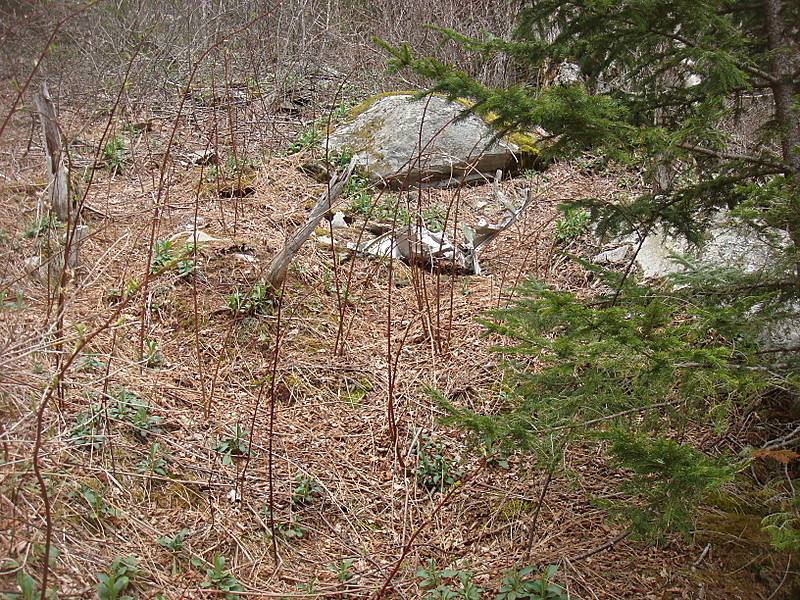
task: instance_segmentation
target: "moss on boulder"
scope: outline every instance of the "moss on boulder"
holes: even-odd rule
[[[373,181],[392,187],[401,188],[419,184],[444,186],[492,179],[496,170],[511,171],[532,166],[540,155],[534,137],[523,134],[501,135],[485,120],[464,110],[470,106],[467,100],[452,101],[434,94],[416,100],[413,92],[390,92],[375,96],[353,108],[347,121],[330,134],[329,147],[334,152],[350,151],[355,162],[357,172]]]

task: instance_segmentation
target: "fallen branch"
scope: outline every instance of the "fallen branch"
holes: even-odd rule
[[[286,243],[282,251],[272,260],[267,268],[264,282],[274,291],[280,290],[291,261],[314,230],[325,213],[331,209],[337,199],[341,194],[348,179],[355,165],[351,164],[347,171],[334,178],[325,192],[320,196],[307,219],[304,223]]]
[[[71,197],[69,173],[60,130],[57,119],[55,107],[46,84],[43,83],[39,94],[35,95],[35,102],[42,127],[48,166],[48,192],[51,204],[51,209],[62,223],[68,223],[75,219],[75,207]]]
[[[631,530],[627,529],[617,536],[595,548],[587,551],[579,555],[574,556],[567,559],[571,562],[574,562],[582,560],[601,552],[611,547],[624,539],[631,534]]]

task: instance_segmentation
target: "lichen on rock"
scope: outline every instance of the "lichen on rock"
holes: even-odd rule
[[[530,165],[537,152],[533,138],[525,135],[503,136],[482,118],[465,111],[468,104],[433,95],[418,99],[410,92],[398,92],[375,96],[352,109],[349,120],[330,134],[329,149],[335,153],[346,149],[351,153],[358,173],[377,183],[396,188],[410,187],[419,184],[442,186],[492,179],[498,168],[504,171]]]

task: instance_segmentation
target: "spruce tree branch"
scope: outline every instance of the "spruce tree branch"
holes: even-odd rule
[[[703,48],[694,41],[675,32],[668,32],[653,28],[648,28],[647,32],[684,45],[689,48],[704,50],[708,48]],[[749,74],[763,79],[772,84],[777,83],[777,78],[771,74],[751,65],[735,61],[740,69]],[[630,26],[635,30],[639,28],[640,24],[632,20],[621,18],[620,22]],[[597,11],[594,11],[596,15],[601,16]]]
[[[620,417],[655,409],[673,406],[681,403],[686,402],[687,398],[680,398],[671,401],[654,404],[647,406],[631,408],[611,415],[600,417],[579,423],[559,426],[547,429],[537,430],[534,432],[538,434],[543,434],[572,429],[582,428],[599,423],[615,419]]]
[[[675,144],[676,148],[711,157],[729,160],[739,160],[761,166],[776,169],[779,173],[784,173],[789,169],[789,165],[785,163],[766,160],[760,157],[736,153],[725,152],[688,144]]]
[[[705,50],[696,43],[689,39],[676,33],[669,33],[652,28],[647,31],[653,34],[659,36],[678,42],[690,48]],[[742,63],[736,65],[743,71],[749,74],[763,79],[772,84],[777,83],[777,78],[771,74],[755,67]],[[634,21],[623,20],[624,23],[635,27],[638,25]]]

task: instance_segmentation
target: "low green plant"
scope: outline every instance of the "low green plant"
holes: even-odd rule
[[[145,348],[145,354],[144,358],[145,366],[150,369],[156,369],[164,363],[163,356],[158,346],[158,341],[150,338],[145,338],[144,342]]]
[[[102,416],[102,411],[96,407],[91,407],[88,412],[81,413],[76,416],[75,422],[66,439],[73,446],[80,449],[96,451],[100,449],[106,437],[103,433],[104,420]]]
[[[131,582],[131,578],[136,576],[138,572],[135,559],[131,557],[123,559],[116,557],[112,562],[104,574],[98,575],[98,582],[95,587],[100,600],[132,600],[132,596],[124,595],[130,586]]]
[[[508,454],[506,448],[499,444],[493,444],[491,440],[487,439],[483,439],[478,448],[480,456],[485,460],[487,466],[498,467],[506,470],[510,468]]]
[[[589,232],[591,225],[591,220],[590,215],[587,211],[577,208],[568,208],[563,211],[563,217],[555,221],[556,230],[554,234],[554,241],[558,244],[564,245],[576,239],[582,235]]]
[[[468,278],[465,277],[460,279],[460,291],[462,296],[465,297],[470,296],[471,292],[469,285],[470,282]]]
[[[149,446],[147,458],[139,462],[137,466],[137,471],[140,473],[146,473],[157,476],[166,477],[167,475],[167,461],[161,453],[159,443],[154,443]]]
[[[132,600],[132,596],[123,594],[130,587],[131,577],[137,575],[136,560],[130,557],[123,559],[117,557],[112,562],[105,573],[98,575],[98,582],[95,587],[100,600]]]
[[[30,575],[26,573],[21,569],[17,571],[16,576],[17,583],[20,588],[20,595],[15,595],[22,600],[33,600],[39,596],[36,590],[36,580]]]
[[[227,308],[233,316],[254,315],[269,315],[274,306],[274,301],[273,296],[268,286],[258,281],[249,292],[239,290],[235,290],[227,299]]]
[[[56,216],[49,214],[48,215],[32,219],[29,223],[26,224],[23,230],[23,236],[26,238],[34,238],[41,237],[47,234],[49,231],[57,228]]]
[[[323,491],[314,479],[308,476],[298,475],[295,477],[296,485],[293,489],[292,498],[292,502],[297,505],[301,505],[310,504],[314,498],[322,494]]]
[[[187,529],[183,529],[172,537],[163,536],[156,539],[156,542],[170,552],[172,561],[172,573],[177,575],[178,569],[178,557],[183,548],[184,540],[189,531]]]
[[[78,367],[80,371],[87,372],[103,369],[106,367],[106,363],[97,358],[99,355],[95,353],[87,352],[81,356]]]
[[[330,167],[336,170],[343,170],[348,167],[353,157],[351,150],[345,146],[339,151],[330,153],[328,159],[328,163]]]
[[[328,113],[303,126],[298,133],[294,141],[287,146],[286,154],[290,155],[305,150],[312,150],[319,147],[323,139],[323,133],[328,130],[331,124],[342,119],[347,115],[351,105],[347,103],[339,103]],[[342,150],[339,157],[349,155],[349,151]],[[349,158],[346,159],[345,165],[349,162]],[[332,165],[335,160],[331,159]]]
[[[420,217],[424,226],[431,231],[436,232],[441,232],[444,228],[445,224],[446,212],[442,205],[434,204],[430,208],[422,210]]]
[[[480,600],[484,590],[476,586],[472,582],[473,573],[465,563],[458,568],[438,570],[434,560],[430,559],[426,567],[417,570],[416,575],[420,580],[420,588],[426,592],[424,600]]]
[[[3,560],[0,564],[0,571],[4,574],[10,573],[15,571],[15,578],[20,591],[19,593],[13,593],[7,592],[0,597],[10,600],[33,600],[41,596],[36,589],[36,580],[24,570],[23,565],[13,559]]]
[[[88,506],[88,511],[87,515],[91,520],[98,521],[103,521],[106,517],[118,516],[119,512],[114,508],[107,505],[104,499],[109,490],[108,486],[101,489],[94,489],[88,486],[81,484],[80,495],[86,502]]]
[[[192,275],[196,269],[196,265],[193,259],[188,257],[194,253],[194,244],[183,244],[177,249],[170,240],[156,240],[153,246],[151,262],[151,273],[155,275],[163,273],[169,270],[174,269],[179,278],[185,279]]]
[[[557,565],[549,565],[542,574],[537,577],[532,575],[538,573],[534,567],[528,566],[518,570],[514,569],[507,571],[501,581],[501,586],[494,600],[569,600],[569,596],[561,586],[552,582],[557,570]]]
[[[795,500],[795,509],[792,513],[787,511],[773,513],[765,517],[762,521],[762,526],[769,535],[771,539],[773,547],[782,550],[795,551],[800,550],[800,517],[797,511],[797,501]]]
[[[307,594],[311,597],[318,597],[316,585],[316,578],[312,578],[307,582],[300,582],[296,584],[297,589]]]
[[[288,518],[276,521],[275,526],[275,531],[277,535],[289,541],[302,539],[309,530],[301,523],[300,517],[296,515],[291,515]]]
[[[125,163],[124,153],[125,145],[124,139],[117,137],[111,137],[106,143],[103,148],[101,159],[102,161],[110,171],[115,172],[121,170]]]
[[[385,194],[383,197],[385,201],[373,207],[374,188],[367,178],[357,175],[351,175],[347,181],[342,191],[342,195],[343,199],[349,201],[348,208],[349,212],[365,217],[370,216],[377,220],[381,220],[390,214],[388,202],[386,199],[390,197],[395,198],[393,194]],[[385,208],[386,214],[381,211]]]
[[[446,209],[440,205],[436,204],[422,210],[418,215],[399,203],[400,199],[396,194],[385,193],[376,198],[374,185],[366,178],[354,175],[348,179],[342,194],[343,199],[348,201],[348,212],[380,222],[396,222],[399,226],[420,223],[432,232],[441,232],[445,225]]]
[[[116,393],[115,399],[108,408],[108,416],[113,420],[129,426],[132,430],[134,437],[141,441],[145,441],[152,435],[161,433],[160,424],[164,422],[160,417],[151,415],[149,404],[134,393],[121,388]]]
[[[218,554],[214,553],[211,566],[206,568],[206,573],[208,580],[201,585],[206,588],[213,587],[225,593],[226,600],[236,600],[240,597],[235,593],[244,591],[238,580],[226,569],[226,559]],[[197,561],[193,559],[193,564],[198,565]]]
[[[464,471],[458,467],[456,463],[446,458],[443,443],[431,441],[427,435],[421,435],[417,455],[418,461],[415,474],[418,484],[430,490],[442,490],[455,484],[464,476]]]
[[[318,148],[322,140],[322,134],[318,127],[316,121],[310,124],[303,126],[298,133],[294,141],[290,143],[287,149],[287,155],[295,154],[301,151]]]
[[[327,569],[333,572],[340,583],[344,584],[351,580],[354,575],[351,570],[351,568],[356,559],[354,556],[350,558],[339,558],[335,565],[329,565]]]
[[[21,291],[15,291],[13,300],[9,295],[9,290],[3,288],[0,292],[0,310],[22,310],[28,307],[28,303],[26,301]]]
[[[176,553],[180,552],[183,548],[185,536],[189,533],[188,529],[183,529],[172,537],[163,536],[156,539],[156,542],[171,552]]]
[[[223,465],[230,465],[234,457],[244,457],[249,455],[249,448],[246,439],[249,435],[249,431],[244,429],[238,424],[229,429],[229,434],[219,440],[219,442],[214,446],[214,450],[222,455],[222,461]]]
[[[204,171],[203,180],[208,183],[214,182],[220,179],[230,180],[239,177],[246,177],[251,175],[254,170],[250,161],[246,156],[234,155],[231,153],[227,153],[225,159],[210,166]]]

